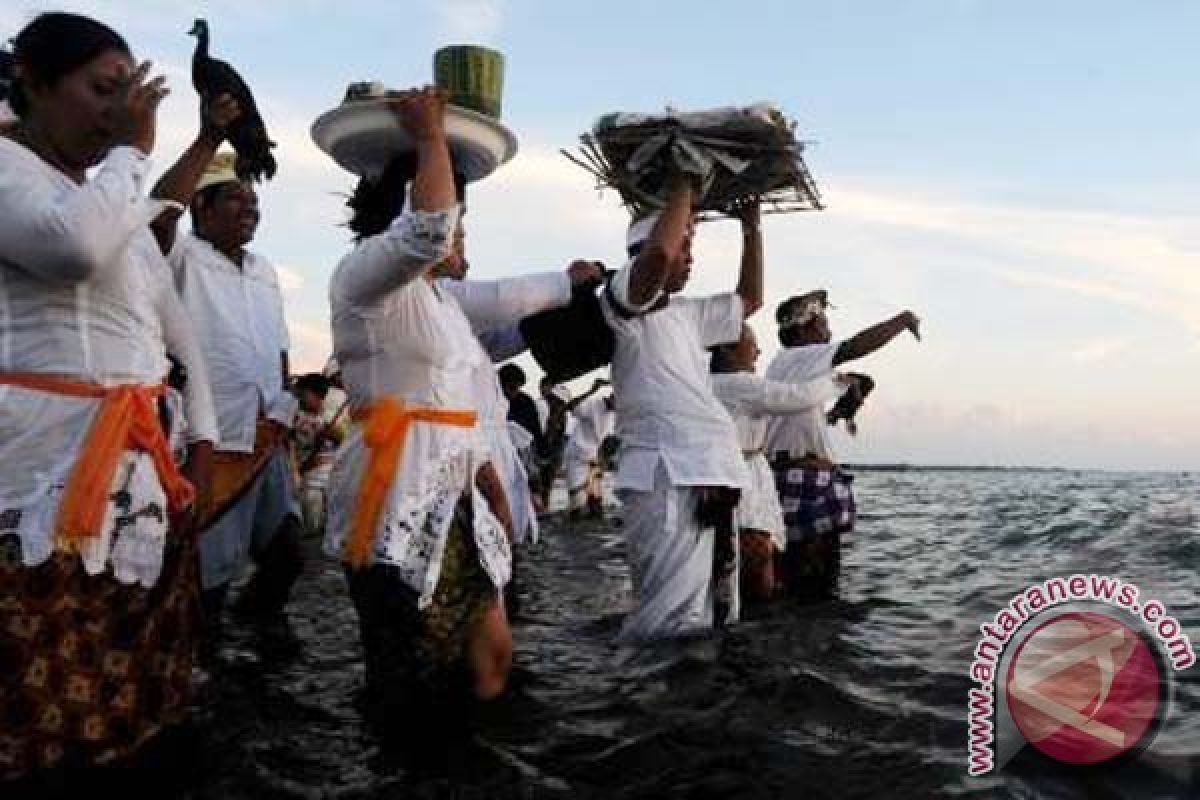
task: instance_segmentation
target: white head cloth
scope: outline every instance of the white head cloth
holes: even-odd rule
[[[801,297],[805,302],[794,307],[788,315],[778,320],[778,327],[783,328],[795,326],[803,326],[817,318],[825,316],[825,309],[829,306],[826,292],[822,290],[817,290]]]
[[[647,216],[642,217],[633,221],[628,228],[626,242],[627,251],[632,251],[650,237],[661,216],[661,212],[654,212]]]
[[[223,151],[217,153],[205,170],[198,182],[196,189],[197,193],[210,186],[230,182],[240,182],[235,170],[236,156],[233,152]]]

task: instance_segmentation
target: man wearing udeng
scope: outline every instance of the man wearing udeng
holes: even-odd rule
[[[626,528],[637,606],[626,621],[622,637],[631,640],[704,632],[718,622],[714,554],[718,526],[732,537],[732,515],[738,489],[747,481],[735,424],[712,390],[706,348],[738,339],[744,319],[762,305],[762,262],[757,210],[743,219],[744,247],[737,291],[698,299],[678,296],[690,276],[694,189],[682,175],[675,180],[662,214],[633,222],[628,239],[631,259],[614,277],[601,305],[616,340],[611,374],[616,398],[617,434],[623,446],[615,485],[626,510]],[[736,604],[736,574],[728,574],[732,561],[720,569],[734,585],[724,601]],[[732,608],[725,622],[737,615]]]
[[[175,238],[167,214],[155,225],[162,244],[167,245],[176,285],[209,359],[214,400],[217,405],[220,439],[214,461],[213,493],[199,512],[202,577],[206,607],[211,617],[219,615],[227,589],[252,555],[258,566],[253,582],[243,590],[238,608],[266,620],[280,613],[301,570],[300,537],[302,526],[286,446],[297,403],[286,390],[288,337],[276,271],[266,259],[246,249],[256,233],[260,218],[256,193],[251,185],[237,179],[233,153],[220,153],[207,162],[195,144],[156,187],[155,194],[190,198],[194,232]],[[208,166],[195,184],[194,170],[197,163]],[[190,171],[195,189],[179,187]],[[212,156],[215,144],[203,155]]]

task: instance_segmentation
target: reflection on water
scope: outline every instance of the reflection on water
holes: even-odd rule
[[[1175,711],[1147,763],[1119,771],[1082,773],[1025,754],[997,776],[975,781],[965,775],[967,668],[980,625],[1022,588],[1055,575],[1097,571],[1122,577],[1161,599],[1195,639],[1200,639],[1200,483],[1187,477],[1146,475],[910,471],[860,473],[855,485],[863,518],[846,556],[841,598],[822,607],[779,605],[755,613],[724,637],[624,653],[612,643],[630,601],[621,530],[610,522],[569,524],[559,515],[547,517],[541,544],[522,561],[520,618],[516,622],[517,666],[510,695],[492,707],[441,711],[470,722],[456,735],[435,736],[431,714],[392,720],[392,737],[367,728],[358,700],[363,678],[355,621],[339,567],[316,556],[296,591],[290,630],[257,632],[233,626],[187,748],[192,797],[721,797],[1197,797],[1200,790],[1200,666],[1181,676]]]

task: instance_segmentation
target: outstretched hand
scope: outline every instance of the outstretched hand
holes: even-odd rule
[[[152,151],[155,143],[158,107],[162,100],[169,92],[165,85],[165,77],[158,75],[147,81],[152,64],[148,60],[139,64],[127,80],[124,87],[124,95],[117,112],[115,144],[135,147],[148,156]]]
[[[761,218],[761,199],[757,196],[748,196],[734,201],[726,211],[730,216],[741,221],[744,227],[758,228]]]
[[[920,319],[912,311],[906,311],[901,315],[904,328],[911,332],[915,339],[921,341],[920,328]]]
[[[448,98],[444,91],[432,86],[426,86],[422,88],[406,91],[389,101],[389,105],[404,129],[415,139],[419,141],[444,138],[444,114]]]

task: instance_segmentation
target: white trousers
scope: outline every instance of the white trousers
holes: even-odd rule
[[[627,554],[632,572],[635,607],[626,619],[620,635],[621,642],[702,634],[712,630],[714,621],[713,560],[715,531],[711,528],[701,529],[695,520],[700,491],[697,487],[671,485],[661,464],[656,472],[654,490],[647,492],[624,489],[619,492],[624,509],[624,528],[627,540]],[[737,622],[740,610],[736,568],[733,573],[732,602],[727,623]]]

